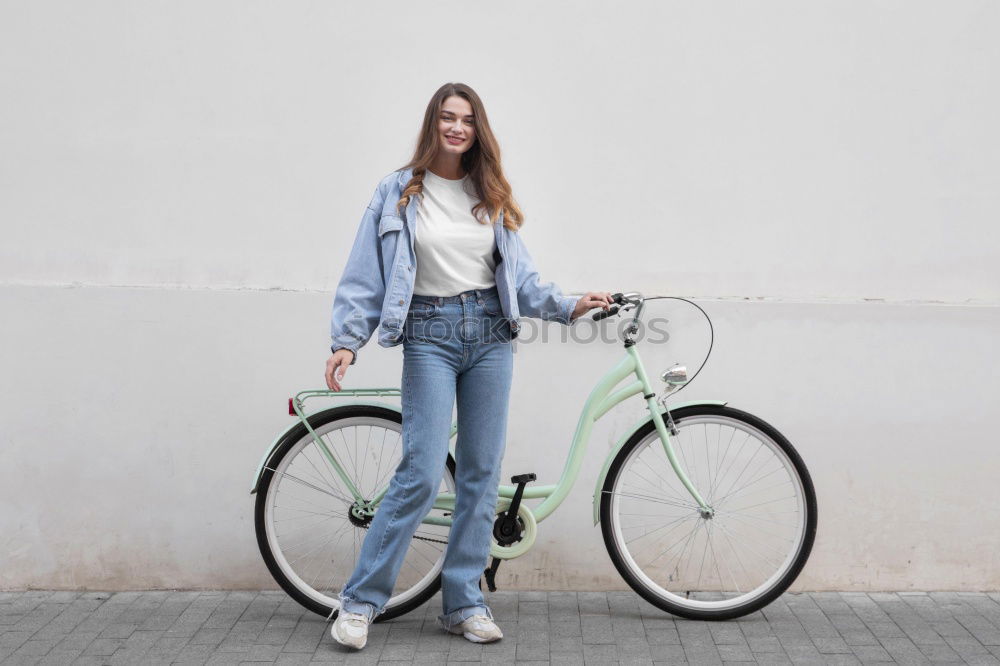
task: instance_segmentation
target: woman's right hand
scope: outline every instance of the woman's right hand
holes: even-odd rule
[[[339,349],[327,360],[327,366],[325,375],[328,388],[337,391],[341,391],[341,386],[340,382],[343,378],[354,357],[354,353],[350,350],[346,349]]]

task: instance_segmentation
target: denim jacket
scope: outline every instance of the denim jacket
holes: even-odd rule
[[[334,298],[331,325],[331,352],[344,347],[355,354],[350,364],[356,363],[358,352],[379,325],[378,343],[385,348],[402,343],[402,329],[413,292],[416,264],[412,224],[416,224],[418,197],[412,196],[401,217],[394,208],[412,174],[412,167],[392,172],[381,180],[364,214]],[[519,233],[504,228],[502,211],[494,226],[496,242],[494,276],[503,312],[511,328],[512,339],[517,337],[520,325],[516,320],[522,315],[571,325],[571,315],[578,298],[564,295],[555,283],[542,282]],[[447,297],[453,294],[433,294]]]

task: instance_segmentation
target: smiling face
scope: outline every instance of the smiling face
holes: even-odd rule
[[[456,96],[450,96],[444,102],[438,118],[437,126],[443,151],[457,155],[465,152],[473,145],[476,136],[475,127],[475,120],[470,103],[462,97]]]

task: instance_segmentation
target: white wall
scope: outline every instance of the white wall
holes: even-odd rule
[[[717,331],[712,359],[679,399],[723,398],[772,422],[795,442],[813,472],[821,507],[815,552],[794,589],[998,589],[998,440],[987,419],[998,396],[996,335],[1000,330],[1000,132],[997,128],[1000,6],[989,2],[837,3],[506,3],[501,11],[462,3],[7,3],[0,7],[0,363],[0,588],[271,587],[255,546],[249,489],[259,456],[289,421],[285,400],[299,389],[323,387],[330,305],[358,221],[378,180],[408,159],[428,97],[444,81],[469,82],[484,98],[516,195],[526,212],[525,238],[545,276],[569,292],[630,290],[691,297],[709,312]],[[554,483],[588,387],[621,354],[617,346],[555,341],[519,346],[504,476],[529,470]],[[619,432],[642,413],[640,401],[621,406],[598,424],[578,485],[529,556],[501,566],[500,588],[623,588],[590,521],[590,493],[604,455]],[[671,344],[642,351],[653,372],[676,360],[697,368],[707,346],[707,329],[688,306],[671,301]],[[383,349],[372,340],[346,376],[349,387],[398,385],[401,348]]]

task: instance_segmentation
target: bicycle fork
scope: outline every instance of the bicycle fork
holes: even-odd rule
[[[663,447],[671,466],[681,482],[697,503],[702,517],[711,518],[714,514],[714,509],[707,504],[681,467],[670,440],[670,434],[677,435],[678,431],[674,423],[669,409],[664,406],[669,426],[669,432],[658,407],[654,392],[634,346],[628,345],[627,350],[634,363],[634,370],[639,380],[647,406]]]
[[[662,446],[673,469],[681,482],[699,505],[699,511],[704,519],[711,518],[714,514],[714,509],[707,504],[681,467],[671,444],[669,435],[679,435],[669,409],[666,410],[667,421],[665,424],[653,398],[649,397],[647,401],[655,427],[659,435]]]

